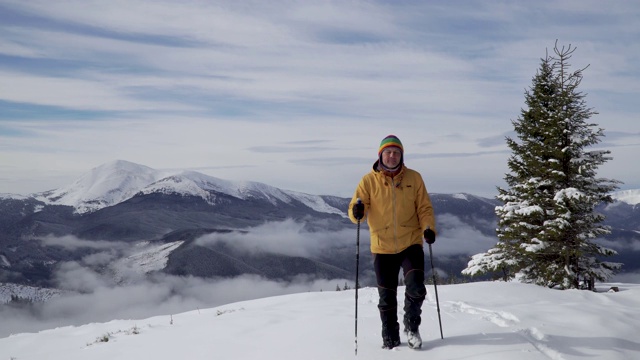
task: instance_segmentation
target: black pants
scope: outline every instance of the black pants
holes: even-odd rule
[[[397,292],[399,271],[402,267],[406,287],[404,305],[404,328],[411,331],[417,331],[421,321],[421,307],[426,295],[426,289],[424,283],[424,252],[421,245],[413,245],[398,254],[374,254],[374,267],[377,279],[379,298],[378,306],[383,327],[390,329],[398,327],[397,308]]]

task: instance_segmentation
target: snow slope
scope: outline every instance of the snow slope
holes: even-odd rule
[[[161,270],[166,267],[170,253],[184,243],[184,241],[178,241],[174,242],[157,244],[146,242],[139,242],[134,249],[134,253],[130,255],[114,261],[109,264],[109,267],[113,273],[114,279],[117,283],[121,283],[133,273],[142,276],[151,272]]]
[[[288,360],[311,359],[450,359],[503,360],[640,359],[640,324],[637,320],[640,304],[640,284],[616,284],[622,291],[596,293],[575,290],[561,291],[519,283],[486,282],[438,286],[444,339],[440,337],[433,287],[429,287],[428,298],[424,305],[422,331],[424,347],[420,352],[407,348],[405,336],[401,335],[403,345],[393,350],[381,350],[380,327],[377,309],[377,291],[373,288],[359,289],[357,358],[355,352],[354,290],[301,293],[235,303],[213,308],[136,320],[118,320],[14,335],[0,339],[0,359],[96,360],[131,359],[173,360],[178,359],[271,359]]]

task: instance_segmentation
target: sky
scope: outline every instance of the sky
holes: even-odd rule
[[[25,195],[66,186],[91,169],[118,158],[158,169],[190,169],[223,179],[261,182],[284,189],[320,195],[351,196],[359,179],[372,167],[381,138],[395,133],[404,144],[406,165],[422,173],[430,192],[495,196],[508,170],[505,137],[514,135],[511,121],[517,119],[524,104],[524,94],[547,51],[557,45],[577,48],[570,62],[575,70],[586,67],[580,90],[587,95],[585,103],[599,113],[589,120],[606,131],[601,143],[592,148],[611,150],[613,159],[599,168],[598,176],[622,181],[621,189],[640,189],[640,167],[635,166],[640,148],[640,128],[636,105],[640,90],[639,2],[586,0],[520,2],[500,1],[279,1],[232,1],[68,0],[51,6],[48,0],[0,0],[0,192]]]
[[[392,350],[381,349],[380,323],[377,307],[377,291],[373,288],[358,289],[356,318],[355,290],[298,293],[228,304],[223,306],[144,318],[115,319],[105,322],[63,327],[35,333],[23,333],[0,338],[0,359],[31,359],[68,360],[146,359],[167,360],[180,358],[199,359],[248,359],[275,358],[284,360],[311,359],[434,359],[521,360],[567,360],[588,358],[614,360],[636,359],[640,355],[639,322],[628,320],[636,314],[640,305],[640,287],[636,284],[614,284],[620,292],[608,292],[609,286],[603,286],[598,293],[576,290],[563,291],[519,283],[487,282],[456,285],[439,285],[437,302],[433,286],[429,286],[427,298],[423,306],[421,332],[424,347],[419,351],[408,348],[405,335],[401,333],[402,345]],[[403,290],[401,286],[398,299],[402,302]]]

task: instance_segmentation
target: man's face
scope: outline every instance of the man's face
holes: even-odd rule
[[[382,161],[384,166],[390,169],[396,168],[399,164],[401,160],[402,154],[400,148],[396,147],[388,147],[383,150],[382,155]]]

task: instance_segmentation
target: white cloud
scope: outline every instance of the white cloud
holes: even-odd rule
[[[459,255],[463,249],[465,255],[472,255],[484,252],[493,247],[497,242],[497,237],[484,235],[479,230],[472,227],[468,224],[463,222],[457,217],[450,214],[443,214],[437,216],[438,224],[438,229],[447,229],[438,236],[436,243],[432,247],[434,252],[440,255]]]
[[[46,246],[59,246],[67,249],[74,250],[81,248],[105,250],[116,250],[128,247],[127,243],[122,243],[113,241],[93,240],[84,240],[72,235],[67,235],[59,237],[49,235],[39,237],[32,239],[42,242]]]
[[[221,242],[239,251],[254,255],[261,253],[272,253],[290,256],[309,257],[316,256],[322,252],[334,247],[355,244],[356,233],[354,229],[311,231],[307,230],[305,223],[290,219],[280,222],[271,222],[255,227],[229,233],[214,233],[205,235],[197,239],[195,243],[201,246],[210,246]],[[367,230],[360,230],[364,245],[367,245],[368,234]]]
[[[59,264],[54,276],[57,287],[59,289],[70,291],[75,291],[81,293],[86,293],[93,292],[95,289],[111,285],[109,278],[89,269],[77,262],[73,261]]]

